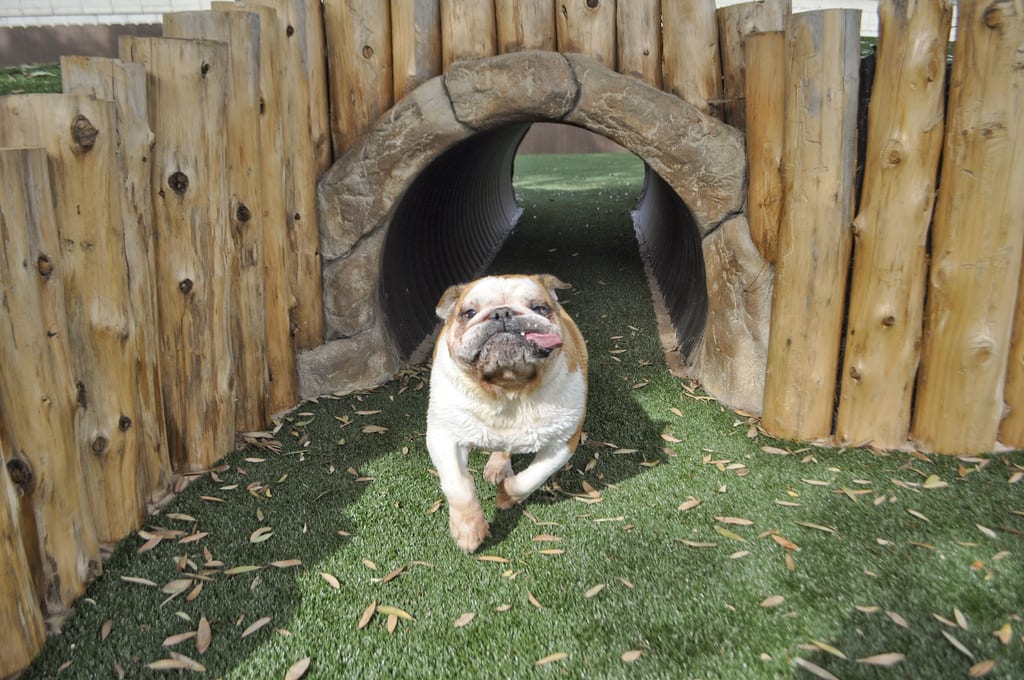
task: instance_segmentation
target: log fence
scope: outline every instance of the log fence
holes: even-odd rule
[[[714,0],[608,1],[496,0],[492,4],[449,0],[248,0],[164,17],[164,38],[123,38],[119,59],[63,58],[63,94],[0,96],[0,298],[0,460],[0,548],[7,577],[0,582],[0,677],[23,669],[44,642],[45,621],[69,608],[100,569],[100,545],[129,535],[183,474],[209,469],[233,445],[236,432],[264,428],[274,414],[296,405],[295,352],[321,344],[324,330],[315,190],[318,177],[400,99],[456,61],[527,49],[580,51],[747,131],[750,234],[775,279],[762,425],[771,434],[786,438],[961,454],[1024,446],[1024,296],[1019,296],[1024,230],[1024,82],[1018,47],[1024,43],[1024,10],[1018,0],[962,0],[946,102],[947,51],[952,7],[948,0],[881,0],[877,64],[866,130],[856,130],[859,14],[845,9],[791,15],[787,0],[771,0],[715,10]],[[856,135],[867,135],[863,191],[855,202]]]

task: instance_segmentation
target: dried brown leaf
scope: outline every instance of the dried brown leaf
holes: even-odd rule
[[[278,560],[270,562],[269,565],[281,569],[299,566],[302,564],[302,561],[298,559],[286,559],[284,560]]]
[[[304,657],[290,666],[286,672],[285,680],[300,680],[306,673],[310,667],[311,659],[310,657]]]
[[[590,599],[594,597],[607,587],[607,584],[601,583],[593,586],[584,592],[583,597],[586,599]]]
[[[534,662],[533,666],[538,667],[567,659],[569,655],[563,652],[555,652],[557,653],[550,654]]]
[[[901,627],[909,629],[909,625],[907,621],[899,614],[893,611],[887,610],[886,609],[885,613],[888,618]]]
[[[395,616],[402,619],[410,621],[414,621],[415,619],[410,613],[402,609],[396,607],[385,605],[379,605],[376,611],[389,616]]]
[[[627,663],[631,663],[636,661],[643,656],[643,650],[630,650],[623,653],[620,658],[623,662]]]
[[[477,557],[478,561],[490,562],[506,564],[509,563],[509,560],[503,557],[495,555],[481,555]]]
[[[811,640],[811,644],[815,647],[825,652],[843,660],[847,660],[847,656],[841,651],[835,647],[819,640]]]
[[[906,658],[904,654],[895,652],[889,652],[856,659],[856,662],[869,665],[888,667],[902,663]]]
[[[210,625],[204,614],[200,619],[197,630],[196,645],[196,649],[201,654],[206,652],[212,641],[212,633]]]
[[[361,630],[367,626],[377,610],[377,604],[374,600],[363,612],[357,624],[357,630]]]
[[[248,626],[241,634],[241,638],[244,638],[256,632],[268,624],[273,619],[269,615],[258,619]]]
[[[468,612],[463,614],[454,622],[453,626],[456,628],[461,628],[469,624],[476,616],[476,613]]]
[[[760,606],[764,608],[773,608],[778,606],[782,604],[785,600],[784,596],[778,595],[774,595],[766,598],[760,602]]]
[[[397,627],[398,621],[398,617],[394,614],[389,614],[387,617],[385,626],[388,633],[393,634]]]
[[[543,609],[543,606],[529,590],[528,593],[528,600],[531,605],[539,609]]]
[[[548,534],[537,534],[533,539],[534,542],[557,542],[562,540],[562,538],[556,535]]]
[[[1004,646],[1009,644],[1012,639],[1013,633],[1011,624],[1005,623],[1002,627],[992,633]]]
[[[169,636],[163,640],[162,645],[166,647],[173,646],[197,637],[197,631],[186,631],[181,633]]]
[[[145,578],[132,576],[126,576],[122,575],[120,578],[125,581],[131,583],[138,585],[141,585],[149,587],[158,587],[157,583]]]
[[[677,509],[680,511],[687,511],[692,509],[700,505],[702,501],[691,496],[687,500],[680,504]]]
[[[971,666],[968,673],[968,677],[973,678],[980,678],[985,677],[990,674],[995,667],[995,660],[988,659],[977,663]]]
[[[965,630],[965,631],[969,629],[969,623],[964,614],[957,608],[955,606],[953,610],[954,618],[959,628]]]
[[[327,572],[320,572],[320,576],[334,589],[340,589],[340,583],[338,579],[334,575]]]
[[[839,680],[837,677],[825,669],[807,660],[797,656],[794,660],[794,664],[814,676],[823,680]]]
[[[100,640],[103,641],[106,639],[112,630],[113,624],[113,619],[106,619],[101,626],[100,635]]]
[[[954,636],[946,631],[942,630],[941,633],[953,647],[973,661],[975,658],[973,653]]]
[[[753,520],[743,518],[724,516],[714,516],[714,519],[724,524],[742,526],[750,526],[754,524]]]

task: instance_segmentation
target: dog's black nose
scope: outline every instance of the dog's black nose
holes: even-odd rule
[[[512,319],[513,315],[512,309],[508,307],[500,307],[493,310],[490,316],[491,320],[504,322]]]

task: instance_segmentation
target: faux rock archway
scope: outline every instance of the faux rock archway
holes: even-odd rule
[[[543,52],[522,52],[453,64],[445,75],[429,80],[404,98],[330,168],[318,186],[320,236],[323,266],[326,343],[298,356],[300,394],[304,397],[361,389],[384,381],[407,363],[424,358],[437,323],[432,308],[447,285],[476,276],[491,260],[520,215],[512,189],[512,165],[517,145],[533,121],[561,122],[583,127],[613,140],[644,160],[647,168],[644,191],[635,213],[636,229],[651,278],[660,292],[662,320],[682,350],[679,363],[722,403],[756,413],[761,411],[773,273],[752,244],[745,215],[746,157],[741,134],[679,99],[578,55]]]

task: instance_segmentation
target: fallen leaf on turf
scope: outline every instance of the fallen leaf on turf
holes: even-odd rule
[[[685,545],[689,547],[698,548],[712,548],[717,547],[717,543],[709,542],[700,542],[683,539],[676,539]]]
[[[744,538],[738,534],[717,524],[713,526],[714,530],[721,535],[732,540],[742,542],[747,542]]]
[[[811,640],[811,644],[823,651],[843,660],[847,660],[847,656],[837,648],[821,641],[815,640]]]
[[[325,572],[321,572],[320,575],[332,588],[336,589],[340,589],[340,583],[338,579],[332,574]]]
[[[108,619],[101,624],[100,639],[102,641],[106,639],[106,638],[112,630],[113,624],[113,620]]]
[[[157,583],[148,579],[132,576],[123,576],[123,574],[120,578],[125,581],[131,583],[144,586],[151,587],[158,587]]]
[[[268,526],[263,526],[252,532],[249,538],[249,543],[260,543],[266,541],[273,535],[272,528]]]
[[[414,621],[415,619],[411,614],[406,611],[399,608],[386,605],[381,605],[377,607],[377,611],[388,616],[395,616],[402,619],[410,621]]]
[[[243,565],[230,568],[224,571],[224,575],[235,575],[245,573],[262,569],[262,565]]]
[[[783,455],[785,456],[792,455],[792,452],[777,447],[766,445],[761,447],[761,450],[765,453],[776,455]]]
[[[992,633],[1003,645],[1007,645],[1011,642],[1013,634],[1012,626],[1008,623],[1006,623],[999,629]]]
[[[671,443],[681,443],[681,440],[669,433],[663,433],[659,436],[665,441]]]
[[[969,671],[968,677],[973,678],[981,678],[987,676],[995,668],[995,661],[990,659],[989,660],[985,660],[972,665]]]
[[[190,579],[184,578],[186,579],[176,579],[169,582],[160,589],[162,593],[173,595],[179,594],[192,587],[193,581]]]
[[[187,631],[185,632],[169,636],[163,640],[162,645],[166,647],[173,646],[194,638],[198,636],[196,631]]]
[[[794,664],[818,678],[825,680],[840,680],[835,676],[823,668],[805,659],[798,657],[794,658]]]
[[[602,495],[594,487],[585,480],[581,481],[581,486],[585,494],[592,498],[598,498]]]
[[[943,481],[936,475],[932,474],[926,478],[922,485],[926,489],[935,489],[944,488],[949,486],[947,482]]]
[[[972,652],[957,639],[956,637],[945,631],[940,631],[942,634],[953,647],[973,661],[975,658]]]
[[[494,555],[481,555],[477,557],[478,561],[490,562],[501,563],[509,563],[509,560],[503,557]]]
[[[601,583],[593,586],[583,593],[583,597],[587,599],[593,598],[605,588],[607,584]]]
[[[991,529],[980,524],[975,524],[976,528],[988,537],[994,539],[998,537],[995,531]]]
[[[909,629],[909,625],[907,621],[899,614],[892,611],[886,610],[885,613],[888,618],[901,627]]]
[[[821,480],[807,479],[801,479],[801,481],[807,484],[817,486],[829,486],[830,484],[829,482]]]
[[[528,593],[528,600],[531,605],[539,609],[545,608],[543,606],[529,590]]]
[[[905,655],[901,653],[891,652],[889,653],[884,653],[862,658],[856,659],[856,663],[886,667],[895,665],[901,663],[905,660]]]
[[[504,612],[508,611],[513,607],[509,604],[504,604],[496,607],[494,609],[495,612]]]
[[[154,670],[189,670],[197,672],[205,672],[206,670],[203,665],[183,655],[176,655],[171,658],[158,660],[147,664],[147,668]]]
[[[406,566],[400,566],[390,572],[382,578],[378,579],[371,579],[371,582],[383,584],[387,583],[393,580],[402,574],[405,570]]]
[[[630,663],[634,662],[639,659],[640,659],[643,654],[642,650],[630,650],[623,653],[620,658],[623,662]]]
[[[771,538],[778,544],[786,550],[789,551],[799,551],[800,549],[798,545],[787,539],[777,534],[771,534]]]
[[[201,617],[198,625],[196,641],[196,650],[201,654],[206,652],[212,641],[212,633],[210,625],[205,615]]]
[[[461,615],[453,624],[455,628],[461,628],[467,625],[475,618],[476,614],[471,612]]]
[[[751,520],[743,518],[724,516],[714,516],[715,520],[725,524],[741,526],[749,526],[755,523]]]
[[[382,434],[387,432],[388,428],[382,426],[374,425],[368,425],[363,427],[361,431],[364,433],[373,434]]]
[[[872,614],[876,613],[880,611],[880,607],[872,605],[866,606],[862,606],[858,605],[854,607],[860,612],[868,614]]]
[[[304,657],[290,666],[286,672],[285,680],[298,680],[304,676],[310,665],[311,661],[311,657]]]
[[[269,562],[270,566],[273,566],[277,568],[288,568],[302,565],[302,561],[298,559],[286,559],[284,560],[280,560]]]
[[[437,512],[440,508],[442,503],[441,499],[437,499],[426,511],[426,514],[433,514]]]
[[[376,612],[377,606],[376,601],[373,601],[363,612],[357,624],[357,630],[360,630],[366,627]]]
[[[549,534],[539,534],[533,538],[533,542],[557,542],[562,540],[562,538],[558,536]]]
[[[750,555],[750,552],[745,550],[740,550],[729,555],[730,559],[740,559],[749,555]]]
[[[696,507],[700,505],[702,501],[691,496],[685,501],[679,505],[677,509],[680,511],[687,511]]]
[[[544,657],[534,662],[534,666],[537,667],[560,661],[568,658],[568,654],[561,652],[557,652]]]
[[[378,568],[376,564],[372,561],[365,558],[361,560],[363,565],[369,569],[374,571]]]
[[[816,530],[828,533],[835,534],[839,533],[833,528],[824,526],[812,523],[799,521],[795,521],[795,524]]]
[[[907,513],[908,513],[917,518],[921,520],[926,522],[930,522],[930,519],[921,513],[915,510],[911,509],[907,509]]]
[[[256,620],[245,629],[241,634],[241,638],[244,638],[256,632],[268,624],[272,619],[272,617],[266,616]]]
[[[776,499],[772,502],[780,506],[787,507],[803,507],[803,504],[795,502],[780,500]]]
[[[542,549],[537,551],[540,555],[556,556],[565,554],[565,549]]]
[[[966,618],[962,612],[958,608],[954,607],[953,613],[954,615],[954,619],[959,627],[964,630],[968,630],[969,624]]]
[[[385,626],[388,633],[393,634],[397,627],[398,620],[397,616],[393,614],[389,614],[387,617]]]
[[[780,595],[774,595],[766,598],[760,602],[760,606],[764,608],[771,608],[776,607],[780,605],[784,602],[785,598]]]
[[[938,614],[932,613],[933,618],[934,618],[942,624],[952,628],[957,628],[958,626],[956,622],[946,618]]]

